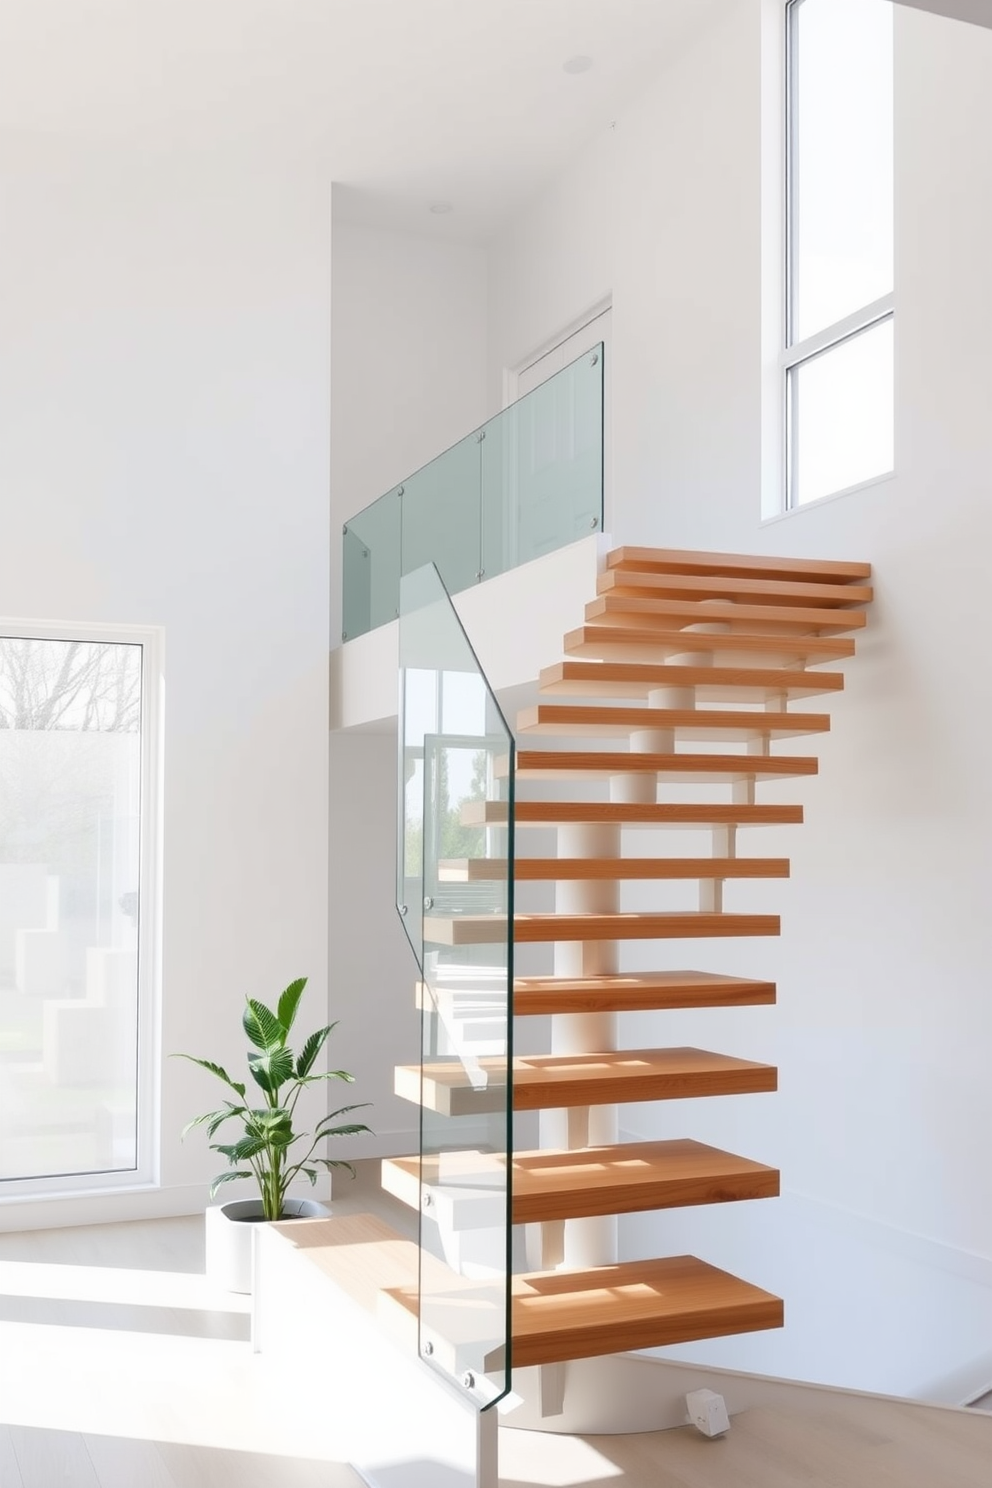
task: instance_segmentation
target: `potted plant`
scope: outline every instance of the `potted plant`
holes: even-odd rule
[[[247,998],[241,1024],[252,1047],[247,1056],[249,1076],[255,1087],[249,1099],[248,1084],[233,1079],[221,1065],[189,1054],[178,1055],[208,1070],[238,1097],[189,1121],[181,1136],[205,1124],[209,1139],[227,1122],[236,1121],[242,1133],[236,1142],[211,1143],[211,1149],[225,1156],[230,1168],[211,1181],[211,1200],[222,1185],[239,1178],[255,1178],[259,1197],[207,1208],[207,1273],[231,1291],[251,1291],[251,1221],[291,1219],[329,1213],[313,1200],[288,1197],[290,1186],[303,1176],[314,1186],[319,1170],[346,1169],[355,1175],[351,1163],[314,1154],[324,1139],[370,1132],[364,1123],[334,1124],[340,1118],[370,1103],[346,1105],[321,1117],[311,1133],[295,1130],[294,1120],[298,1099],[305,1088],[329,1080],[353,1081],[353,1075],[341,1069],[314,1073],[314,1065],[336,1023],[318,1029],[305,1040],[297,1055],[288,1043],[307,978],[298,978],[280,995],[275,1012],[255,999]]]

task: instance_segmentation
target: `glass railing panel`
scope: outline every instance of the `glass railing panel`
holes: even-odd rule
[[[496,416],[486,427],[483,454],[483,568],[487,576],[508,570],[602,529],[603,506],[603,348],[602,343]]]
[[[478,433],[472,433],[403,482],[402,573],[411,573],[431,562],[436,566],[449,592],[459,592],[478,582],[481,566],[480,518],[481,441]]]
[[[508,1392],[510,1380],[510,1178],[512,979],[513,739],[433,564],[403,577],[401,587],[400,835],[398,905],[421,969],[422,1034],[420,1347],[422,1357],[485,1409]]]
[[[401,497],[397,489],[387,493],[344,525],[342,586],[343,600],[343,639],[351,639],[396,618],[399,610],[399,580],[401,569]]]
[[[397,613],[399,576],[434,562],[449,593],[457,593],[603,528],[603,348],[600,344],[431,462],[346,524],[344,536],[344,639],[393,620]]]

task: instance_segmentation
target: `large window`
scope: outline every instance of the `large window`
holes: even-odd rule
[[[5,628],[0,631],[0,1196],[21,1192],[76,1189],[151,1176],[145,1134],[150,1106],[147,1015],[152,968],[149,870],[151,851],[149,698],[144,683],[149,642]]]
[[[793,507],[866,483],[891,471],[894,463],[893,228],[893,7],[888,0],[789,0],[787,7],[787,90],[788,222],[786,344],[787,506]]]

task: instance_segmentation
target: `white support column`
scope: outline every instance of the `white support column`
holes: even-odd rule
[[[617,1258],[617,1223],[614,1215],[567,1221],[561,1241],[558,1232],[548,1234],[549,1251],[542,1263],[547,1267],[562,1265],[570,1270],[614,1263]],[[618,1141],[618,1120],[615,1106],[546,1111],[541,1116],[541,1146],[570,1149],[590,1145],[608,1145]],[[552,1053],[566,1055],[613,1051],[617,1048],[616,1017],[611,1013],[559,1015],[552,1020]],[[554,949],[554,972],[561,977],[585,977],[608,974],[619,970],[617,945],[615,941],[557,942]],[[561,914],[616,913],[619,905],[619,887],[615,880],[561,880],[556,888],[556,910]],[[564,858],[617,858],[620,851],[620,828],[609,824],[575,824],[558,828],[558,856]]]

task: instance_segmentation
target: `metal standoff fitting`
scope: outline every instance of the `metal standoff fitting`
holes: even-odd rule
[[[422,1353],[427,1357],[432,1356],[434,1352],[434,1346],[432,1342],[428,1340],[423,1345]]]
[[[590,523],[591,529],[596,529],[599,524],[599,520],[597,516],[593,516]]]
[[[430,895],[424,897],[423,906],[425,910],[433,909],[434,901]]]
[[[408,912],[408,907],[406,904],[402,904],[397,907],[401,916],[405,916]]]
[[[471,1371],[466,1371],[462,1378],[462,1382],[465,1388],[469,1390],[474,1390],[476,1383],[476,1379],[474,1373]]]
[[[590,366],[596,366],[599,361],[599,353],[593,353],[590,360]]]

